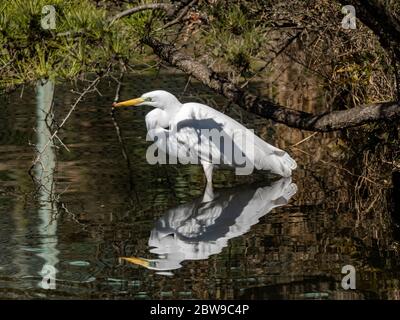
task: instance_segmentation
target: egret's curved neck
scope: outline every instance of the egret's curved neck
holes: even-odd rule
[[[175,116],[179,111],[182,105],[174,96],[174,100],[165,102],[165,103],[162,108],[160,108],[164,113],[164,115],[167,119],[168,117],[168,125],[170,122]]]

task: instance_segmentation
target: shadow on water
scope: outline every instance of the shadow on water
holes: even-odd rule
[[[358,199],[364,205],[358,206],[354,199],[354,176],[339,168],[339,160],[329,158],[329,142],[335,138],[334,134],[321,135],[306,142],[307,150],[314,158],[292,151],[299,165],[292,179],[298,190],[296,195],[290,180],[271,181],[265,174],[257,173],[250,176],[235,176],[233,172],[222,170],[215,173],[215,190],[203,190],[204,179],[201,167],[187,165],[152,166],[148,164],[145,157],[147,147],[144,115],[151,110],[146,107],[119,111],[114,114],[122,133],[129,162],[124,158],[110,113],[110,106],[115,94],[115,83],[103,81],[98,88],[102,95],[88,94],[58,135],[68,147],[68,151],[56,142],[48,146],[42,156],[42,165],[35,166],[34,175],[37,183],[33,184],[28,172],[36,153],[29,142],[35,143],[36,149],[43,150],[51,130],[59,124],[76,98],[69,85],[45,83],[5,97],[0,100],[0,298],[28,298],[32,297],[73,298],[191,299],[195,298],[362,299],[400,299],[398,242],[393,232],[394,222],[384,201],[387,190],[379,191],[383,195],[370,204],[368,198]],[[142,74],[140,79],[127,77],[121,93],[121,100],[131,98],[147,91],[162,88],[176,94],[183,101],[197,101],[225,107],[226,102],[196,83],[187,84],[187,78],[180,75],[161,74],[157,77]],[[250,128],[254,127],[269,142],[285,149],[306,137],[297,131],[268,123],[268,130],[255,118],[246,116],[232,106],[228,113]],[[345,290],[341,287],[342,267],[349,264],[357,269],[357,290]],[[119,260],[128,256],[149,258],[135,261],[147,262],[155,271]],[[41,278],[52,273],[56,286],[46,290],[51,283]],[[328,166],[318,158],[335,162],[338,166]]]

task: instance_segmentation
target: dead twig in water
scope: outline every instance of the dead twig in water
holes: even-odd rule
[[[113,106],[110,113],[113,124],[115,128],[118,140],[121,147],[121,151],[124,158],[126,162],[129,175],[129,183],[130,191],[134,191],[137,203],[139,199],[133,177],[133,173],[131,163],[125,144],[120,127],[115,116],[115,109]],[[122,83],[126,70],[125,64],[122,64],[122,68],[121,73],[118,79],[112,77],[117,83],[117,87],[115,95],[114,102],[118,102],[120,93],[122,87]],[[133,200],[130,193],[131,206],[133,204]]]

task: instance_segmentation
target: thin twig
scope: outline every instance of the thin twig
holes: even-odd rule
[[[372,180],[364,176],[361,176],[353,173],[349,170],[345,168],[336,166],[336,165],[330,162],[320,159],[321,160],[317,160],[322,163],[333,167],[339,170],[340,170],[344,171],[352,176],[359,178],[364,179],[375,185],[383,187],[385,186]],[[305,154],[308,156],[313,157],[313,155],[299,148],[295,147],[293,147],[293,149]]]
[[[400,100],[400,73],[399,73],[397,57],[395,53],[393,53],[393,60],[394,70],[396,86],[396,97],[399,102]]]
[[[266,62],[264,66],[260,68],[257,72],[244,83],[241,86],[241,88],[243,88],[247,86],[251,80],[252,80],[258,75],[262,72],[279,56],[299,37],[302,33],[304,30],[300,30],[302,31],[297,32],[294,36],[289,39],[286,43],[278,52],[274,52],[274,53],[273,57],[269,59],[270,60]]]
[[[109,24],[110,26],[117,20],[135,13],[146,10],[163,10],[168,13],[175,9],[175,6],[171,4],[165,3],[155,3],[151,4],[146,4],[134,7],[123,11],[117,14],[109,19],[110,23]]]
[[[110,115],[113,122],[121,149],[122,154],[126,162],[129,175],[129,182],[130,190],[135,193],[136,200],[139,199],[133,177],[133,172],[130,159],[127,151],[120,127],[115,116],[115,109],[116,108],[112,107]],[[123,78],[127,69],[123,63],[123,69],[118,79],[115,79],[115,77],[111,77],[117,82],[117,87],[115,95],[114,102],[118,102],[120,93],[122,86]],[[131,204],[133,206],[133,200],[130,196]]]
[[[193,0],[183,8],[175,19],[167,23],[156,31],[158,31],[169,28],[171,26],[176,24],[180,22],[188,12],[191,7],[196,3],[199,1],[197,0]]]
[[[317,134],[319,132],[314,132],[314,133],[305,138],[291,146],[288,148],[292,148],[297,146],[308,140]]]

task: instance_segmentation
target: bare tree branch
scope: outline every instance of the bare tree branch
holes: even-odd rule
[[[371,104],[345,110],[328,112],[321,114],[314,114],[292,109],[288,107],[279,105],[272,101],[252,94],[238,86],[227,78],[200,63],[176,48],[173,44],[161,42],[153,37],[145,37],[142,42],[149,45],[160,58],[181,70],[187,74],[194,77],[215,91],[221,94],[244,109],[265,118],[299,129],[324,132],[359,126],[368,123],[378,121],[387,121],[400,118],[400,107],[399,102],[388,102]],[[395,51],[396,56],[400,57],[400,50],[392,44],[400,44],[400,24],[397,18],[386,8],[381,0],[371,0],[365,1],[353,0],[346,2],[354,5],[358,11],[358,16],[379,38],[383,47],[391,49]],[[161,9],[170,12],[171,16],[177,12],[177,6],[173,12],[170,4],[156,3],[139,6],[123,11],[112,18],[111,23],[120,18],[144,10]],[[174,21],[181,18],[194,1],[184,4],[180,15]],[[172,22],[166,24],[168,27]],[[378,16],[371,19],[374,15]]]
[[[188,12],[190,8],[198,2],[198,0],[194,0],[192,1],[183,7],[184,8],[180,10],[180,12],[177,17],[173,20],[165,24],[162,28],[162,29],[166,29],[173,25],[174,25],[180,22]]]
[[[146,10],[161,10],[165,11],[168,15],[172,15],[175,11],[175,6],[171,4],[165,3],[155,3],[151,4],[146,4],[134,7],[121,12],[117,14],[109,19],[110,23],[110,25],[114,23],[117,20],[135,13]]]
[[[143,43],[149,45],[160,58],[188,74],[194,77],[213,90],[221,94],[244,109],[265,118],[299,129],[324,132],[338,130],[357,126],[376,121],[392,120],[400,118],[400,106],[398,102],[387,102],[367,105],[340,111],[334,111],[316,115],[279,105],[269,100],[254,95],[239,87],[231,81],[177,49],[174,45],[168,43],[164,43],[152,37],[147,37],[143,39]]]

